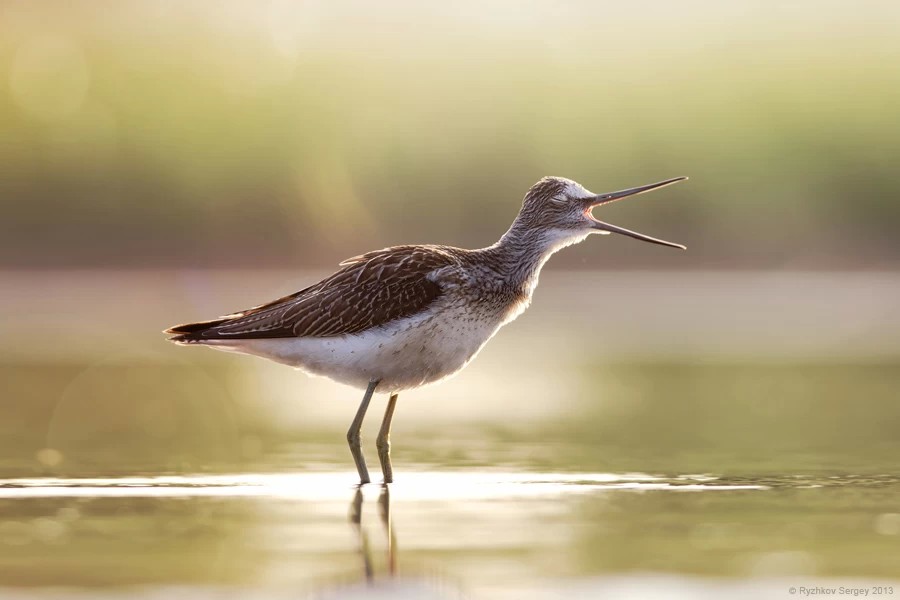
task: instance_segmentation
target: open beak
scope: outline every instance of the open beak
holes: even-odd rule
[[[678,177],[655,183],[610,193],[602,194],[586,199],[589,203],[585,214],[594,222],[593,228],[603,233],[617,233],[647,242],[682,249],[687,248],[683,245],[655,238],[597,220],[590,213],[591,209],[597,206],[617,201],[621,199],[664,187],[688,179],[687,177]]]

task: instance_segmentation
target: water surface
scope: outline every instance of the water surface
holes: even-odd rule
[[[229,392],[227,365],[107,364],[6,365],[2,368],[10,390],[3,398],[7,421],[18,425],[14,435],[4,436],[4,477],[0,482],[0,579],[7,597],[181,597],[470,597],[547,598],[624,593],[647,597],[779,596],[792,585],[843,582],[871,584],[897,579],[900,562],[900,513],[898,369],[890,362],[854,364],[580,364],[554,375],[578,381],[553,395],[527,399],[548,404],[548,409],[497,419],[492,406],[467,410],[467,417],[427,414],[414,398],[401,406],[394,434],[395,483],[387,496],[379,484],[357,489],[341,421],[315,418],[303,426],[270,418],[280,410],[259,394]],[[352,414],[353,399],[303,394],[305,378],[299,377],[297,404],[328,400],[331,412]],[[381,406],[374,403],[366,440],[370,466],[378,469],[372,441]]]

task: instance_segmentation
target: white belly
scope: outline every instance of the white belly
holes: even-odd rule
[[[357,334],[318,338],[313,337],[233,340],[210,340],[202,343],[218,349],[254,355],[299,368],[310,374],[324,376],[341,383],[364,389],[372,381],[380,381],[378,392],[394,392],[419,387],[443,379],[457,372],[469,362],[507,319],[502,315],[475,315],[459,307],[436,310],[392,323],[387,326]]]

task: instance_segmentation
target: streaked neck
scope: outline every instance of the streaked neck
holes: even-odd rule
[[[538,277],[543,266],[552,255],[563,248],[581,241],[587,237],[588,233],[579,233],[557,229],[549,229],[528,227],[517,219],[506,233],[493,245],[482,250],[493,259],[498,271],[514,285],[536,286]]]

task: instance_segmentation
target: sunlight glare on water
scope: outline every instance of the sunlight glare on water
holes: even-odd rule
[[[354,476],[350,471],[303,474],[190,475],[176,476],[63,479],[45,478],[28,478],[0,480],[0,498],[55,497],[147,497],[236,496],[299,499],[313,501],[344,500]],[[392,489],[408,501],[513,499],[536,498],[611,490],[727,491],[732,490],[764,490],[768,486],[752,484],[718,484],[716,478],[701,476],[684,476],[672,479],[640,474],[579,474],[483,472],[467,473],[450,471],[443,473],[405,473],[401,481],[393,484]],[[362,487],[366,491],[378,488],[371,485]]]

